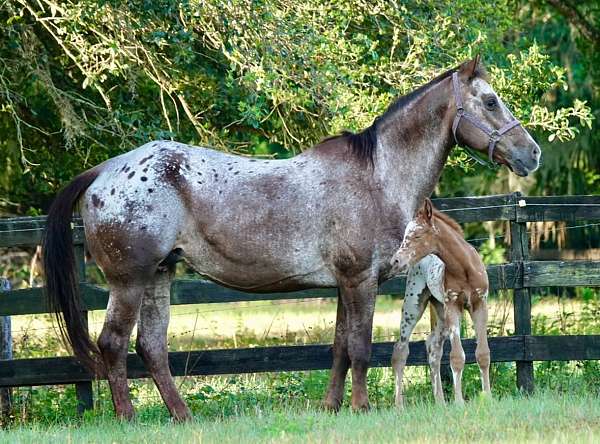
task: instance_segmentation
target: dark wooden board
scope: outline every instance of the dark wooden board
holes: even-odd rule
[[[512,193],[504,195],[498,195],[474,197],[446,198],[432,199],[434,206],[447,214],[459,222],[491,221],[496,220],[515,220],[515,210],[513,197]]]
[[[185,279],[177,279],[172,283],[171,298],[172,305],[270,300],[337,297],[337,290],[333,288],[307,290],[285,293],[246,293],[230,289],[208,281]],[[8,291],[0,296],[0,315],[17,315],[49,313],[42,288],[34,288]],[[512,264],[504,264],[488,266],[488,272],[490,284],[492,290],[511,288],[516,280],[516,267]],[[108,290],[88,283],[82,283],[86,310],[105,310],[108,300]],[[396,295],[403,295],[405,286],[405,276],[399,276],[380,285],[379,294]]]
[[[173,352],[169,354],[172,373],[177,376],[192,375],[204,375],[233,374],[263,372],[328,369],[331,365],[331,345],[309,345],[305,346],[289,346],[183,352]],[[90,380],[90,375],[71,357],[26,359],[0,362],[0,386],[46,385],[75,383]],[[524,355],[524,338],[519,336],[490,338],[490,345],[493,362],[504,362],[522,359]],[[373,344],[371,365],[375,367],[390,366],[393,342]],[[407,365],[428,365],[424,341],[410,343],[410,352]],[[128,378],[144,378],[149,376],[140,358],[131,353],[128,357]],[[475,362],[475,342],[472,338],[463,341],[467,363]],[[443,363],[448,363],[448,344],[444,352]]]
[[[595,360],[600,359],[600,335],[566,335],[564,336],[531,336],[525,337],[525,353],[528,358],[535,361],[546,361]]]
[[[600,219],[600,196],[580,195],[575,196],[534,196],[530,197],[524,196],[520,198],[526,201],[526,206],[522,207],[517,207],[516,219],[520,222],[545,221],[570,221],[593,220]]]
[[[24,218],[0,218],[0,247],[29,246],[35,246],[41,243],[42,236],[45,226],[46,217],[26,217]],[[73,231],[73,236],[74,244],[82,244],[84,240],[84,232],[82,227],[81,229],[82,221],[80,218],[74,218],[72,222],[76,228]]]
[[[600,261],[529,261],[524,263],[524,272],[523,285],[528,288],[551,286],[562,287],[585,286],[595,287],[600,286]]]
[[[331,364],[331,345],[310,345],[304,346],[263,347],[257,348],[182,352],[173,352],[169,354],[172,373],[177,376],[190,375],[233,374],[263,372],[328,369]],[[581,360],[600,359],[600,335],[592,336],[523,336],[497,337],[489,339],[492,362],[505,362],[529,360],[534,361],[561,360]],[[71,357],[26,359],[0,362],[0,386],[46,385],[75,383],[90,380],[90,375]],[[389,366],[394,343],[374,343],[371,364],[375,367]],[[407,365],[427,365],[427,361],[424,341],[410,343],[410,352]],[[149,376],[138,356],[131,353],[128,358],[128,378],[144,378]],[[467,363],[475,363],[475,341],[467,338],[463,343]],[[442,362],[448,363],[448,343],[446,345]]]

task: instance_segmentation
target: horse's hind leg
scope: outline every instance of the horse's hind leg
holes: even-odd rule
[[[405,298],[403,303],[402,314],[400,329],[400,338],[394,346],[392,358],[392,365],[395,375],[395,406],[402,409],[404,400],[403,395],[403,373],[409,353],[409,343],[410,337],[415,327],[422,316],[431,294],[426,287],[420,294],[406,292]]]
[[[428,361],[431,369],[430,374],[434,398],[437,403],[443,404],[445,403],[440,371],[442,354],[443,354],[443,347],[446,337],[444,305],[436,299],[432,297],[431,301],[436,312],[437,318],[436,324],[433,330],[428,337],[426,341],[426,345],[428,356]]]
[[[178,421],[183,421],[191,418],[191,412],[179,394],[169,368],[167,338],[167,330],[169,322],[170,304],[170,281],[169,272],[157,272],[156,278],[152,284],[147,286],[145,290],[141,308],[136,345],[136,350],[150,373],[172,417]]]
[[[484,393],[491,394],[489,377],[490,359],[490,351],[487,338],[487,325],[488,315],[487,304],[484,298],[474,306],[470,313],[473,323],[476,336],[476,340],[477,344],[475,354],[480,369],[482,384],[482,389]]]
[[[139,315],[140,304],[144,290],[144,284],[126,284],[109,282],[110,294],[104,326],[98,340],[98,344],[106,369],[116,415],[120,418],[131,419],[135,413],[129,394],[129,389],[127,383],[127,373],[126,362],[130,335]]]

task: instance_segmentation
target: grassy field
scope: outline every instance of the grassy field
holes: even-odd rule
[[[177,381],[195,417],[195,423],[173,426],[153,384],[147,380],[131,381],[132,397],[139,415],[134,424],[122,424],[114,420],[108,387],[103,381],[95,386],[95,409],[79,419],[76,412],[76,400],[73,386],[21,388],[14,391],[15,408],[12,422],[0,436],[0,442],[43,442],[59,440],[69,442],[234,442],[245,441],[309,442],[450,441],[539,441],[560,442],[577,440],[592,442],[600,438],[600,363],[593,361],[535,363],[535,374],[538,394],[524,399],[516,389],[514,363],[493,364],[491,371],[493,399],[481,399],[478,367],[468,364],[463,379],[464,394],[468,402],[465,408],[440,408],[433,404],[427,368],[421,367],[407,368],[406,411],[399,413],[393,409],[393,374],[389,368],[370,369],[368,380],[372,411],[362,415],[351,414],[346,403],[339,416],[320,411],[320,403],[328,381],[328,371],[294,372],[181,378]],[[170,349],[175,350],[233,347],[246,347],[282,344],[331,343],[335,318],[335,300],[302,300],[173,307],[170,331]],[[576,298],[534,297],[533,334],[600,334],[600,301],[593,292]],[[16,357],[54,356],[67,353],[59,343],[48,316],[22,316],[13,318]],[[376,304],[374,341],[396,340],[402,300],[381,296]],[[513,328],[511,299],[507,294],[491,299],[489,335],[509,335]],[[427,311],[413,339],[423,339],[430,329]],[[92,333],[98,334],[104,313],[94,312],[91,318]],[[464,323],[465,336],[472,336],[469,322]]]
[[[390,408],[372,411],[366,414],[353,414],[347,410],[335,415],[312,409],[273,409],[219,419],[197,418],[192,424],[174,425],[165,420],[139,420],[131,424],[122,423],[110,418],[97,417],[78,422],[47,426],[37,425],[20,427],[0,433],[0,441],[15,443],[75,442],[80,443],[121,443],[164,442],[177,443],[282,442],[286,443],[325,442],[421,442],[425,443],[454,442],[564,442],[592,443],[600,441],[600,400],[595,396],[572,396],[543,392],[531,397],[511,397],[500,399],[475,399],[463,406],[439,406],[426,402],[417,403],[400,412]]]

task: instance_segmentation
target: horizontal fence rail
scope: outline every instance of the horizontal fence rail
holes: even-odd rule
[[[527,390],[533,387],[532,361],[600,359],[600,336],[531,336],[531,319],[530,289],[540,287],[600,286],[600,261],[530,261],[528,255],[528,236],[525,223],[537,221],[567,221],[600,220],[600,196],[525,197],[517,193],[504,195],[439,199],[433,200],[435,206],[459,222],[508,221],[511,226],[511,262],[487,267],[491,290],[515,289],[515,336],[489,338],[493,362],[517,362],[517,377],[519,386]],[[169,354],[172,372],[176,376],[326,369],[331,365],[331,345],[308,345],[239,349],[175,352]],[[0,362],[0,387],[76,383],[80,387],[94,378],[72,357],[21,359]],[[172,282],[171,305],[334,297],[338,294],[334,287],[286,293],[253,294],[232,290],[204,280],[179,279]],[[41,242],[45,225],[45,217],[0,219],[0,247],[33,247]],[[0,295],[0,316],[48,313],[42,288],[6,291]],[[83,281],[80,286],[86,311],[106,309],[109,291]],[[372,366],[390,366],[392,343],[374,343],[371,362]],[[424,342],[411,342],[408,365],[427,365]],[[379,294],[403,295],[406,279],[402,276],[383,283],[379,289]],[[128,374],[130,378],[149,377],[141,361],[134,353],[128,357]],[[73,218],[74,242],[78,251],[82,252],[85,239],[81,218]],[[475,341],[465,338],[463,345],[468,363],[474,362]],[[443,363],[449,359],[446,348]]]
[[[236,349],[227,349],[169,353],[170,368],[173,376],[213,375],[287,371],[323,370],[330,369],[332,362],[332,345],[315,345],[263,347]],[[542,336],[531,336],[518,335],[506,337],[489,337],[489,345],[493,355],[493,362],[511,362],[523,360],[540,361],[561,361],[591,359],[600,359],[600,335]],[[0,368],[0,387],[66,384],[89,381],[94,378],[72,357],[21,359],[3,362]],[[394,342],[373,343],[371,367],[390,367]],[[410,353],[406,365],[428,365],[425,341],[416,341],[409,344]],[[150,376],[138,355],[131,353],[128,357],[128,378],[149,378]],[[476,343],[474,339],[462,339],[467,363],[476,363],[475,354]],[[449,344],[445,343],[442,364],[449,364]]]
[[[600,287],[600,261],[573,262],[565,261],[524,261],[522,266],[511,264],[492,265],[487,267],[491,291],[510,289],[545,287],[570,287],[577,286]],[[337,289],[331,288],[273,293],[247,293],[226,288],[212,282],[196,279],[175,279],[171,287],[171,305],[179,305],[295,299],[303,299],[337,297]],[[0,298],[0,315],[20,315],[49,313],[42,287],[4,292]],[[89,311],[106,309],[109,294],[107,289],[88,283],[81,283],[81,290],[83,294],[84,308]],[[379,287],[378,295],[404,295],[405,285],[405,275],[386,282]]]

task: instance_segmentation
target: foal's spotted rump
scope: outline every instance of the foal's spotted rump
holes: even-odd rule
[[[460,321],[463,309],[467,309],[472,318],[477,339],[476,358],[481,370],[482,388],[485,393],[490,393],[489,376],[490,355],[487,340],[487,305],[488,283],[485,266],[476,250],[464,240],[460,226],[449,217],[434,209],[430,201],[426,199],[425,203],[416,216],[407,226],[403,242],[391,261],[397,272],[409,266],[399,339],[395,345],[392,362],[396,375],[396,406],[403,407],[402,377],[408,354],[409,338],[428,303],[432,302],[437,314],[437,324],[426,342],[430,366],[433,390],[436,401],[444,402],[440,373],[440,363],[445,339],[449,336],[451,343],[450,361],[453,374],[455,401],[462,404],[461,380],[465,357],[460,338]]]

